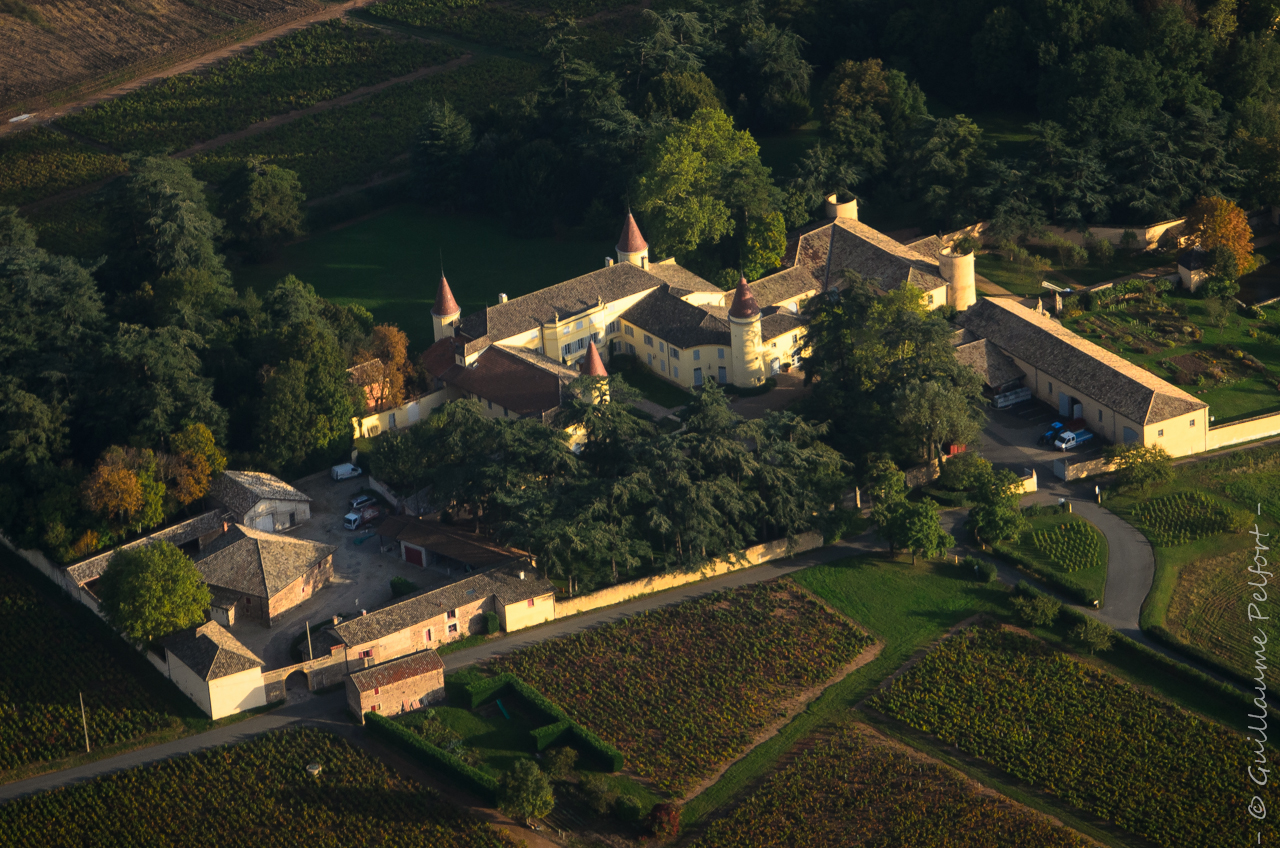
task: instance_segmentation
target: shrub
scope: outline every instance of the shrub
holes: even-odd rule
[[[1138,241],[1138,237],[1135,231],[1126,228],[1123,232],[1120,238],[1120,245],[1123,249],[1130,250],[1135,248]]]
[[[545,755],[543,760],[546,773],[554,778],[561,779],[567,778],[572,772],[578,757],[578,752],[571,747],[563,746],[550,749]]]
[[[1015,597],[1011,599],[1011,603],[1018,615],[1027,623],[1033,626],[1044,627],[1049,627],[1058,616],[1061,610],[1061,603],[1055,599],[1045,595],[1039,595],[1035,597]]]
[[[625,823],[638,823],[644,815],[643,805],[638,799],[630,795],[621,794],[615,800],[613,806],[613,812],[616,818]]]
[[[496,612],[485,612],[486,632],[491,635],[501,632],[501,623],[500,618]]]
[[[1114,257],[1114,247],[1109,240],[1090,237],[1086,238],[1086,249],[1088,253],[1090,263],[1098,267],[1104,268],[1110,265]]]
[[[952,491],[970,491],[977,487],[992,471],[991,463],[982,457],[975,451],[966,451],[952,457],[943,463],[937,482],[938,487]]]
[[[660,840],[670,840],[679,835],[680,815],[680,809],[677,804],[666,802],[655,804],[651,810],[648,817],[649,830],[654,837]]]
[[[982,583],[990,583],[996,581],[998,574],[998,569],[993,563],[973,556],[966,556],[961,562],[961,566],[974,575],[975,580]]]
[[[1090,654],[1110,650],[1114,644],[1115,634],[1111,628],[1101,622],[1091,618],[1085,618],[1077,623],[1070,633],[1071,639]]]
[[[600,816],[607,813],[611,805],[613,794],[608,783],[602,775],[592,773],[585,776],[580,782],[579,787],[584,796],[589,807]]]
[[[409,595],[420,590],[420,586],[412,581],[401,577],[391,578],[390,585],[393,599]]]

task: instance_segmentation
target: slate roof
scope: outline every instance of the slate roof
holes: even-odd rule
[[[213,509],[186,521],[154,532],[146,537],[130,542],[115,549],[95,555],[78,563],[67,566],[66,573],[79,587],[98,578],[104,573],[110,561],[118,551],[131,549],[149,544],[155,541],[168,541],[177,546],[184,545],[205,535],[220,530],[225,513],[219,509]]]
[[[309,502],[311,498],[272,475],[260,472],[236,471],[226,471],[213,480],[208,494],[234,512],[242,515],[250,510],[255,504],[264,499]]]
[[[365,692],[426,675],[435,672],[442,672],[444,668],[443,662],[434,650],[428,649],[359,670],[351,673],[350,678],[358,691]]]
[[[531,361],[534,352],[517,351],[491,344],[470,366],[454,365],[439,377],[447,383],[521,415],[540,414],[560,405],[563,380],[549,369]],[[575,379],[577,374],[566,368]]]
[[[997,389],[1025,378],[1025,374],[1014,362],[990,341],[984,339],[955,346],[955,354],[958,361],[974,369],[983,379],[984,383],[992,388]]]
[[[993,343],[1003,351],[1024,361],[1048,375],[1076,388],[1123,416],[1142,425],[1154,424],[1208,407],[1206,403],[1138,366],[1082,338],[1051,319],[1006,299],[989,298],[981,300],[957,317],[957,322],[977,336]]]
[[[540,327],[559,318],[572,316],[599,305],[652,289],[663,281],[651,273],[629,263],[617,263],[590,273],[496,305],[467,316],[460,322],[459,331],[470,339],[478,339],[484,336],[499,342]]]
[[[262,667],[264,663],[217,622],[210,621],[200,626],[179,631],[164,637],[159,641],[166,651],[173,654],[204,681],[212,681],[240,672]]]
[[[946,285],[936,261],[856,220],[841,218],[828,221],[815,229],[800,232],[789,254],[795,265],[809,269],[819,279],[830,285],[838,283],[841,270],[854,270],[887,292],[905,285],[911,285],[923,291],[930,291]]]
[[[495,595],[503,606],[554,593],[554,585],[532,567],[525,567],[525,580],[518,579],[519,569],[496,569],[464,579],[448,586],[416,595],[378,610],[341,622],[333,627],[333,632],[349,647],[374,642],[407,628],[419,625],[458,607]]]
[[[942,249],[947,245],[936,235],[926,237],[904,243],[909,249],[932,262],[937,263]]]
[[[799,266],[786,269],[751,283],[751,289],[758,304],[765,307],[811,292],[815,293],[821,290],[822,284],[809,268]]]
[[[761,320],[761,339],[766,342],[790,332],[797,332],[807,325],[805,321],[787,310],[780,310],[766,313]]]
[[[335,550],[334,546],[258,530],[237,524],[211,544],[195,563],[209,585],[256,597],[271,598]]]
[[[687,348],[702,345],[729,346],[731,339],[727,318],[728,310],[722,306],[696,306],[671,293],[666,285],[647,295],[621,314],[623,319],[679,348]]]
[[[699,292],[725,294],[723,290],[674,262],[670,260],[657,263],[650,263],[647,271],[669,285],[672,293],[681,296],[688,293]]]
[[[1210,263],[1209,252],[1199,247],[1192,247],[1178,255],[1177,260],[1177,264],[1190,271],[1200,270],[1208,267]]]

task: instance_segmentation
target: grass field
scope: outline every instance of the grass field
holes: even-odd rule
[[[1267,307],[1265,320],[1250,320],[1232,312],[1224,329],[1209,325],[1204,301],[1176,288],[1161,299],[1166,308],[1185,307],[1187,314],[1185,319],[1169,311],[1153,311],[1134,305],[1132,311],[1094,311],[1063,322],[1066,327],[1177,384],[1180,372],[1207,378],[1204,386],[1183,382],[1179,386],[1207,403],[1215,425],[1280,410],[1280,341],[1274,341],[1280,331],[1280,307]],[[1153,330],[1147,321],[1200,328],[1201,338],[1197,341],[1184,334],[1173,336]],[[1226,351],[1227,347],[1255,357],[1267,368],[1264,372],[1248,369]],[[1180,368],[1174,369],[1164,363],[1178,358]],[[1162,338],[1172,338],[1174,347],[1163,346]],[[1212,376],[1215,366],[1224,375],[1220,378]],[[1109,332],[1103,334],[1099,321]],[[1247,334],[1254,330],[1256,338]]]
[[[1104,597],[1107,574],[1108,546],[1105,538],[1089,521],[1072,514],[1032,516],[1028,519],[1029,527],[1011,547],[1032,563],[1032,570],[1047,572],[1055,576],[1066,576],[1090,593],[1090,597],[1100,599]]]
[[[807,740],[788,766],[772,776],[726,818],[711,822],[692,848],[844,848],[848,846],[893,846],[897,848],[1016,846],[1024,848],[1086,848],[1090,843],[1065,828],[1054,826],[1045,818],[990,793],[955,772],[889,740],[862,724],[851,724]]]
[[[1207,848],[1250,840],[1254,829],[1250,818],[1231,814],[1247,802],[1251,789],[1233,776],[1250,757],[1239,733],[1196,716],[1074,660],[1033,638],[1007,631],[978,628],[946,640],[869,702],[870,706],[1002,770],[1021,781],[1134,834],[1167,848]],[[1259,789],[1270,805],[1275,792]]]
[[[627,767],[671,795],[682,795],[719,765],[747,751],[755,735],[775,720],[788,701],[829,682],[873,643],[867,635],[786,582],[770,582],[714,593],[673,606],[652,610],[575,635],[525,648],[494,661],[495,670],[512,672],[541,691],[575,720],[624,752]]]
[[[413,848],[514,848],[516,843],[492,827],[394,772],[333,734],[310,728],[269,734],[238,745],[215,748],[7,803],[0,810],[0,829],[6,845],[15,848],[82,845],[176,846],[217,845],[226,848],[269,848],[302,845],[317,848],[375,845]],[[305,767],[316,762],[323,768],[318,777],[309,776]]]
[[[378,321],[396,324],[409,335],[412,350],[421,351],[433,342],[430,312],[437,290],[441,260],[463,315],[496,304],[500,291],[514,297],[596,270],[613,251],[611,243],[518,238],[507,235],[501,221],[473,216],[429,214],[414,204],[405,204],[288,246],[275,260],[263,265],[245,266],[237,272],[237,284],[263,292],[290,273],[315,287],[320,295],[341,304],[357,303],[369,309]]]

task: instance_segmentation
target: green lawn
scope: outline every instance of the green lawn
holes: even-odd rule
[[[620,373],[625,382],[637,390],[649,401],[670,409],[684,406],[693,400],[692,394],[660,377],[640,362],[638,358],[623,354],[618,354],[610,359],[610,373]]]
[[[1015,294],[1030,296],[1041,294],[1047,291],[1039,284],[1045,275],[1035,274],[1030,270],[1014,264],[998,253],[979,253],[975,258],[975,269],[977,274]]]
[[[1173,258],[1165,253],[1157,255],[1117,251],[1111,262],[1105,267],[1090,265],[1068,268],[1061,267],[1056,258],[1056,253],[1046,248],[1032,248],[1032,253],[1037,253],[1049,262],[1052,269],[1066,275],[1081,286],[1090,286],[1168,264]],[[979,254],[975,261],[977,273],[1016,294],[1029,295],[1043,294],[1046,290],[1040,284],[1043,279],[1060,286],[1070,285],[1053,273],[1038,274],[1008,261],[1003,255],[993,251]]]
[[[289,273],[312,285],[320,295],[340,304],[360,303],[380,322],[394,323],[409,335],[412,351],[421,351],[433,342],[430,310],[436,295],[441,261],[464,316],[497,302],[499,292],[516,297],[595,270],[614,252],[610,242],[560,241],[550,238],[518,238],[507,234],[502,221],[475,216],[430,214],[415,204],[403,204],[345,226],[323,232],[285,248],[277,259],[262,265],[245,266],[236,273],[238,286],[251,286],[261,294]]]
[[[1166,315],[1165,320],[1197,325],[1203,332],[1201,340],[1145,353],[1139,348],[1114,338],[1105,340],[1124,358],[1148,368],[1162,378],[1174,382],[1174,374],[1161,363],[1171,358],[1204,350],[1216,358],[1225,358],[1225,354],[1215,352],[1218,345],[1226,345],[1256,357],[1268,368],[1268,372],[1244,371],[1242,379],[1225,384],[1198,387],[1188,384],[1181,387],[1207,403],[1216,425],[1280,410],[1280,392],[1276,389],[1280,378],[1280,343],[1267,341],[1266,336],[1280,332],[1280,308],[1273,306],[1265,308],[1267,318],[1262,321],[1249,320],[1233,312],[1229,315],[1227,327],[1220,329],[1207,323],[1204,300],[1176,289],[1165,295],[1164,303],[1171,305],[1184,304],[1187,310],[1186,320]],[[1095,313],[1104,319],[1113,319],[1130,325],[1135,339],[1146,334],[1141,318],[1116,311]],[[1098,332],[1082,328],[1080,323],[1089,319],[1094,313],[1087,313],[1079,318],[1064,321],[1065,326],[1098,343],[1104,343]],[[1257,339],[1247,336],[1248,329],[1260,331]]]
[[[755,137],[760,149],[760,157],[763,164],[771,169],[775,183],[785,185],[793,176],[795,167],[809,149],[820,140],[819,121],[812,121],[796,130],[775,135]]]
[[[730,801],[733,797],[772,767],[794,744],[824,724],[843,718],[851,708],[918,650],[926,646],[957,623],[979,612],[995,612],[1002,608],[1008,591],[1000,584],[979,584],[970,579],[965,569],[922,561],[913,567],[908,559],[852,558],[812,567],[793,576],[796,582],[819,595],[839,611],[861,624],[886,643],[877,658],[832,686],[773,737],[762,743],[729,769],[721,779],[684,806],[685,822],[697,821]]]
[[[1030,561],[1027,565],[1034,571],[1047,573],[1059,577],[1066,577],[1086,590],[1092,598],[1104,599],[1108,559],[1108,546],[1105,538],[1089,521],[1072,514],[1032,516],[1028,519],[1029,527],[1010,548]],[[1080,558],[1055,554],[1053,544],[1072,538],[1060,528],[1066,524],[1084,524],[1091,530],[1092,556],[1087,564]],[[1037,533],[1042,543],[1037,544]]]

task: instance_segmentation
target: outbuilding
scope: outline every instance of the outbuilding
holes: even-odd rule
[[[311,498],[273,475],[261,472],[227,471],[215,478],[209,489],[209,497],[232,515],[235,523],[242,524],[257,530],[272,531],[285,530],[309,519]]]
[[[241,617],[252,618],[270,626],[276,617],[311,597],[333,577],[332,556],[336,548],[316,542],[257,530],[236,524],[215,541],[195,563],[213,592],[213,616],[230,628]]]
[[[263,661],[218,623],[211,621],[199,626],[175,632],[159,640],[165,654],[165,672],[172,682],[211,718],[216,719],[264,705],[266,698],[262,675]]]
[[[347,702],[352,712],[358,716],[363,725],[365,712],[375,712],[385,716],[397,715],[444,699],[444,664],[435,651],[428,649],[352,672],[346,679]]]

